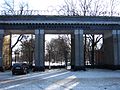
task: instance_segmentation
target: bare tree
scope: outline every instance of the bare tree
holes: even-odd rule
[[[61,13],[59,14],[63,13],[63,15],[77,15],[90,16],[94,16],[102,14],[101,12],[106,10],[105,5],[105,3],[103,3],[103,0],[64,0],[64,4],[60,6],[60,10],[59,8],[58,13]]]
[[[94,51],[98,49],[97,47],[97,43],[103,38],[102,35],[98,35],[90,34],[91,35],[87,35],[89,43],[89,47],[88,45],[89,48],[87,48],[91,51],[91,55],[89,56],[91,56],[90,63],[92,65],[94,65],[95,59],[94,54],[96,53]],[[95,49],[95,47],[96,47],[96,48]],[[89,53],[89,52],[88,51],[88,53]]]
[[[67,40],[69,39],[67,38],[63,35],[61,36],[60,34],[57,39],[52,39],[48,44],[47,42],[46,49],[47,52],[46,53],[47,58],[46,56],[47,61],[52,62],[50,61],[55,62],[61,63],[60,62],[62,63],[64,61],[65,62],[65,66],[67,66],[67,61],[70,60],[70,56],[71,52],[70,54],[71,48],[70,50],[71,46],[70,48],[69,43]]]
[[[110,14],[109,12],[110,16],[113,16],[118,13],[115,12],[117,12],[117,8],[120,4],[120,1],[118,0],[109,0],[109,5],[110,3],[109,8],[110,12],[109,10]]]
[[[74,0],[64,0],[64,5],[58,6],[61,8],[58,10],[58,14],[62,14],[65,15],[70,16],[73,15],[71,16],[78,15],[77,6],[76,8],[77,4],[77,0],[72,1]]]
[[[75,15],[90,16],[110,16],[119,15],[119,13],[117,13],[119,10],[118,6],[120,5],[120,1],[118,0],[64,0],[64,4],[60,6],[60,9],[58,11],[59,14],[68,15]]]
[[[34,56],[33,58],[34,54],[35,45],[34,42],[35,44],[35,39],[31,39],[33,38],[29,39],[30,40],[27,39],[23,41],[21,39],[21,47],[22,45],[20,52],[21,50],[21,61],[25,61],[29,63],[30,66],[34,65],[33,64],[33,60]]]
[[[3,10],[5,10],[4,14],[7,15],[7,14],[14,15],[17,9],[18,10],[21,12],[18,14],[22,15],[23,14],[23,10],[28,10],[29,8],[28,3],[24,1],[19,2],[19,4],[17,4],[16,5],[15,0],[4,0],[3,7],[2,5]]]
[[[89,11],[91,7],[92,0],[79,0],[79,8],[80,6],[81,15],[86,16],[89,14]]]

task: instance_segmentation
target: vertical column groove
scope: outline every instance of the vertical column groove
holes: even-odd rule
[[[84,65],[84,54],[83,41],[83,30],[81,30],[77,29],[77,31],[76,29],[74,33],[75,35],[75,39],[74,37],[75,41],[74,39],[75,43],[75,64],[74,62],[75,66],[74,64],[75,68],[76,69],[80,69],[78,70],[83,69]]]
[[[35,66],[36,70],[43,71],[44,71],[44,30],[42,29],[39,29],[35,30]]]
[[[3,49],[2,51],[3,46],[3,42],[4,34],[4,30],[2,29],[0,29],[0,68],[3,68],[3,60],[2,55]]]

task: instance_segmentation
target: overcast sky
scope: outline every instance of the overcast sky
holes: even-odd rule
[[[57,6],[63,3],[61,2],[64,0],[29,0],[30,7],[31,6],[33,6],[29,8],[31,8],[34,9],[32,8],[36,9],[40,9],[45,10],[43,9],[48,9],[49,6]]]
[[[28,2],[29,6],[29,9],[40,10],[45,10],[49,9],[47,8],[52,6],[56,7],[57,7],[57,6],[62,4],[64,0],[14,0],[15,4],[18,5],[15,3],[23,2],[21,1]],[[0,5],[1,7],[4,2],[3,1],[5,0],[0,0]],[[9,1],[13,1],[11,0],[6,0]],[[50,9],[52,8],[49,8]]]

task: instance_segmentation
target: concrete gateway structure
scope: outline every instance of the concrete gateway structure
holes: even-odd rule
[[[104,59],[99,65],[99,66],[103,66],[119,68],[120,64],[120,17],[102,17],[82,16],[51,16],[29,15],[1,15],[0,18],[0,67],[3,67],[2,62],[3,62],[2,55],[2,51],[3,39],[4,35],[11,34],[9,33],[16,34],[22,34],[20,33],[29,34],[35,34],[35,67],[37,70],[44,71],[45,68],[44,63],[44,40],[45,34],[71,34],[72,52],[72,61],[71,66],[73,70],[78,70],[83,69],[85,68],[84,63],[84,55],[83,38],[83,34],[103,34],[104,38]]]

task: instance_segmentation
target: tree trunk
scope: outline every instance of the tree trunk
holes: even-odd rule
[[[66,51],[64,47],[64,53],[65,65],[65,66],[67,70],[67,49]]]
[[[86,65],[86,41],[87,37],[86,39],[86,33],[84,38],[85,38],[84,50],[84,65]]]
[[[92,45],[91,58],[91,63],[94,67],[94,35],[92,35]]]
[[[50,63],[51,59],[50,49],[49,52],[49,69],[51,69]]]
[[[12,65],[12,60],[13,62],[12,57],[12,51],[11,44],[12,38],[12,34],[10,32],[10,46],[9,44],[10,48],[9,46],[10,52],[9,51],[10,59],[10,65],[11,63],[10,67],[11,69]]]

